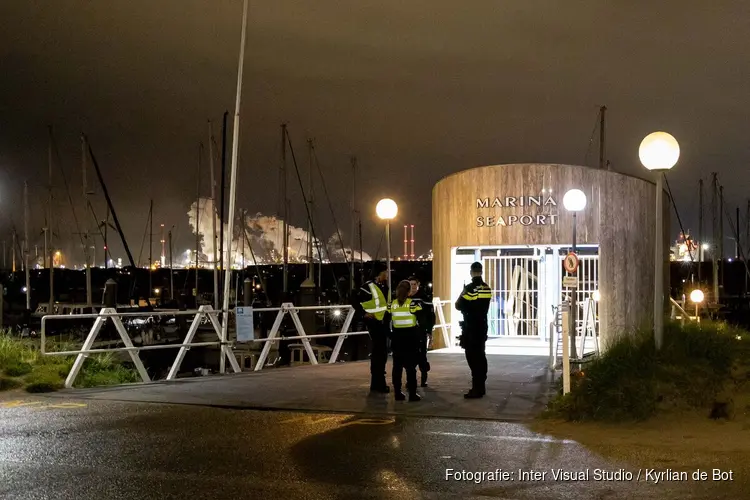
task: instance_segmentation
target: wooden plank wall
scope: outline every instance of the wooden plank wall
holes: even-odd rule
[[[515,164],[480,167],[453,174],[439,181],[433,189],[433,278],[434,294],[442,299],[457,299],[450,296],[451,248],[458,247],[553,244],[570,245],[572,238],[572,216],[565,211],[562,201],[563,194],[574,187],[580,189],[587,194],[587,207],[577,215],[577,243],[600,244],[600,313],[601,337],[604,344],[613,336],[628,329],[651,325],[653,318],[654,219],[655,185],[651,182],[617,173],[579,166],[548,164]],[[523,226],[519,224],[491,227],[477,227],[478,216],[525,215],[557,215],[556,224]],[[556,206],[528,207],[477,208],[477,199],[504,197],[549,196],[550,189]],[[670,230],[670,204],[665,192],[664,214],[665,308],[668,301],[668,270]]]

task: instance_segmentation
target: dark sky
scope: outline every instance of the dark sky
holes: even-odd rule
[[[349,155],[356,154],[360,161],[359,207],[363,212],[365,250],[374,254],[381,235],[373,214],[376,201],[387,194],[400,204],[399,223],[415,223],[418,253],[429,250],[431,187],[442,176],[473,166],[515,162],[584,163],[599,104],[608,106],[608,156],[615,170],[644,176],[637,154],[640,139],[653,130],[667,130],[679,140],[683,154],[669,178],[687,227],[697,229],[697,179],[718,171],[729,205],[745,205],[749,185],[750,143],[747,139],[750,9],[745,0],[632,2],[512,1],[298,1],[251,1],[243,96],[237,207],[273,215],[278,205],[279,124],[287,120],[304,178],[306,173],[305,139],[314,136],[340,226],[349,231]],[[32,235],[41,228],[47,165],[47,125],[53,125],[75,204],[80,205],[80,131],[88,135],[137,260],[151,197],[155,199],[156,223],[175,224],[176,248],[192,246],[186,212],[195,196],[199,141],[207,141],[207,119],[213,119],[218,140],[222,112],[234,109],[242,0],[159,0],[57,1],[9,0],[0,3],[0,169],[0,225],[7,240],[11,219],[22,229],[21,183],[28,178],[32,197]],[[64,233],[75,232],[66,193],[56,169],[58,210]],[[298,191],[293,189],[293,224],[305,224]],[[334,232],[331,215],[323,204],[320,233]],[[594,166],[598,155],[595,138],[587,162]],[[94,203],[103,217],[103,200],[99,189]],[[205,169],[204,195],[210,192]]]

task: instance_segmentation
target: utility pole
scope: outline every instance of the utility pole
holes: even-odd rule
[[[29,258],[28,259],[29,251],[29,240],[28,233],[29,213],[28,184],[25,180],[24,185],[24,264],[25,270],[26,292],[26,307],[27,311],[31,309],[31,303],[30,299],[31,291],[30,281]]]
[[[217,245],[216,222],[216,198],[215,191],[216,185],[214,171],[214,160],[213,141],[212,124],[210,120],[208,121],[209,147],[209,160],[211,183],[211,199],[212,209],[211,213],[212,225],[212,249],[213,259],[212,263],[213,273],[213,298],[214,310],[219,310],[219,289],[217,260]]]
[[[355,215],[356,211],[356,165],[357,161],[355,156],[351,156],[352,180],[352,189],[350,207],[351,218],[350,239],[350,292],[354,290],[354,253],[353,255],[355,244],[355,225],[356,219]],[[345,259],[348,256],[344,255]]]
[[[86,224],[84,228],[84,252],[86,272],[86,287],[87,307],[93,307],[91,276],[91,270],[89,234],[88,226],[86,221],[88,217],[84,217],[84,224]],[[87,159],[88,151],[86,137],[82,133],[81,137],[82,149],[82,178],[84,202],[84,214],[88,212],[89,206],[87,179]]]
[[[605,114],[606,116],[607,106],[600,106],[600,134],[599,147],[599,168],[603,170],[607,168],[606,159],[606,121]]]
[[[243,16],[241,36],[241,44],[238,67],[237,88],[233,129],[232,158],[228,214],[228,236],[230,243],[233,237],[236,197],[236,186],[239,154],[240,115],[242,83],[246,40],[248,0],[244,0],[243,5]],[[227,357],[235,371],[240,371],[235,359],[226,343],[228,339],[229,313],[229,298],[232,274],[231,261],[229,260],[225,273],[224,291],[222,308],[224,320],[221,325],[221,350],[219,372],[225,374]],[[231,256],[231,242],[229,251]]]
[[[717,174],[712,172],[712,219],[713,239],[712,260],[712,278],[714,299],[718,304],[719,300],[719,284],[718,261],[718,250],[720,245],[718,232],[717,209],[718,205],[717,200],[718,189]]]
[[[281,164],[280,171],[282,192],[281,195],[281,202],[283,205],[283,223],[282,227],[283,233],[282,239],[283,249],[283,291],[285,299],[288,291],[288,248],[289,244],[288,239],[288,223],[289,211],[287,189],[286,145],[287,131],[287,126],[285,122],[281,126]]]
[[[153,199],[150,200],[149,219],[149,293],[148,297],[150,297],[153,292]],[[149,304],[150,306],[150,299]]]
[[[54,251],[52,243],[52,222],[53,200],[53,160],[52,147],[53,133],[51,125],[49,131],[48,163],[49,175],[48,198],[48,210],[47,223],[45,229],[45,262],[49,257],[49,265],[47,266],[49,274],[49,296],[48,311],[52,312],[54,304],[54,264],[53,255]]]
[[[703,237],[703,214],[704,210],[703,205],[703,179],[699,179],[699,209],[698,232],[698,242],[699,246],[697,250],[698,254],[698,268],[697,272],[698,282],[699,286],[701,283],[701,271],[703,260],[703,248],[704,244]]]

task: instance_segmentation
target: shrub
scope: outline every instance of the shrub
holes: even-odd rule
[[[572,420],[602,420],[615,421],[648,419],[661,409],[672,408],[704,408],[709,406],[731,379],[737,365],[749,359],[745,353],[749,339],[747,333],[720,323],[705,323],[699,324],[692,323],[684,326],[672,323],[665,325],[664,340],[661,351],[655,349],[652,332],[641,331],[619,336],[600,357],[583,366],[583,376],[573,380],[570,394],[561,394],[552,401],[544,415]]]
[[[10,377],[0,376],[0,391],[10,390],[18,388],[23,386],[23,382],[19,379]]]

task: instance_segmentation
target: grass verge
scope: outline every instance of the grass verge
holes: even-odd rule
[[[663,348],[656,351],[651,332],[637,332],[627,335],[620,335],[599,358],[585,365],[582,371],[571,379],[571,393],[565,395],[559,394],[550,404],[542,417],[573,421],[604,421],[613,422],[642,421],[663,413],[679,414],[693,412],[703,412],[716,418],[748,417],[750,404],[750,333],[722,323],[705,323],[680,325],[675,323],[665,325]]]
[[[22,388],[31,393],[51,392],[61,389],[74,361],[73,356],[45,356],[40,353],[38,342],[14,337],[5,332],[0,332],[0,391]],[[121,363],[113,352],[89,356],[84,363],[77,380],[76,387],[91,387],[136,382],[139,378],[137,371]]]

